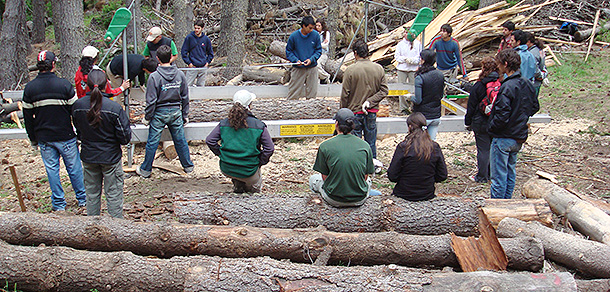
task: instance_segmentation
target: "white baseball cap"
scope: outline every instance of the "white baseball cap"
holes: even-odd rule
[[[99,51],[98,49],[92,46],[86,46],[82,51],[82,57],[88,57],[95,58],[97,55]]]
[[[154,26],[156,27],[152,27],[149,31],[149,34],[147,38],[145,39],[150,42],[151,42],[159,36],[162,35],[162,30],[160,27]]]
[[[235,103],[239,103],[245,107],[248,107],[256,97],[257,96],[253,93],[252,93],[247,90],[239,90],[234,94],[233,98],[233,102]]]

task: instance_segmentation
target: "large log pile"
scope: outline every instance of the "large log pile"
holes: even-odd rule
[[[545,274],[476,272],[470,273],[443,273],[424,271],[396,266],[350,267],[299,264],[265,258],[240,259],[200,256],[159,259],[137,256],[129,252],[100,252],[80,251],[65,247],[29,247],[8,245],[2,242],[0,248],[0,278],[5,280],[8,288],[15,285],[22,291],[119,291],[395,291],[490,291],[577,291],[576,282],[570,273]]]

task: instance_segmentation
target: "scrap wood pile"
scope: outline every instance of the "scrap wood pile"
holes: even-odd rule
[[[599,208],[610,209],[587,197],[582,199],[549,181],[532,180],[523,188],[526,195],[538,199],[473,201],[460,198],[442,198],[421,202],[408,202],[395,197],[384,196],[372,197],[361,207],[339,209],[328,206],[315,195],[257,194],[214,194],[182,193],[174,199],[175,214],[182,223],[159,222],[139,223],[99,216],[87,217],[26,213],[0,213],[0,279],[22,291],[121,291],[136,287],[141,291],[369,291],[373,290],[394,291],[480,291],[486,286],[486,291],[605,291],[610,283],[610,263],[607,259],[610,249],[610,216]],[[553,228],[550,210],[563,217],[582,234],[561,232]],[[544,261],[565,267],[554,270]],[[576,280],[573,273],[582,278],[599,280]]]

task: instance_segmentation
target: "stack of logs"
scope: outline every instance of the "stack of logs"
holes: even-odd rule
[[[539,199],[474,201],[458,198],[442,198],[421,202],[410,202],[394,197],[384,196],[370,197],[362,207],[337,209],[327,205],[314,195],[199,194],[193,193],[178,194],[174,202],[175,214],[182,223],[137,223],[105,217],[75,217],[29,213],[0,213],[0,250],[0,278],[24,291],[131,291],[137,287],[136,291],[366,291],[377,290],[452,291],[576,291],[584,286],[591,291],[608,288],[608,280],[577,280],[568,272],[541,272],[544,260],[556,262],[585,276],[610,279],[610,217],[592,204],[600,203],[588,197],[589,203],[548,181],[532,180],[524,188],[524,193]],[[553,230],[550,207],[592,240]],[[502,270],[506,268],[523,273],[500,273],[480,269]],[[447,272],[454,268],[465,272]]]

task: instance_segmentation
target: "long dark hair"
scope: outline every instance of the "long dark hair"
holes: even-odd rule
[[[238,103],[234,103],[233,107],[230,109],[228,118],[230,126],[236,130],[240,129],[241,128],[246,128],[248,127],[246,119],[247,119],[248,115],[248,109],[245,108],[242,104]]]
[[[89,57],[82,57],[79,62],[80,68],[81,66],[81,71],[83,75],[88,75],[92,69],[94,67],[93,66],[97,60],[97,57],[93,58]]]
[[[417,159],[425,161],[429,161],[433,151],[434,151],[434,143],[431,139],[427,130],[423,127],[427,127],[426,119],[422,113],[418,112],[412,114],[407,118],[407,122],[409,133],[405,138],[406,143],[405,152],[405,157],[413,146]]]
[[[95,128],[100,125],[101,119],[101,111],[103,96],[101,91],[105,89],[107,81],[106,75],[103,71],[98,69],[94,69],[89,72],[87,80],[87,85],[91,91],[90,98],[90,108],[87,112],[87,119],[90,125]]]
[[[423,62],[420,66],[415,73],[416,76],[433,70],[435,69],[434,65],[436,61],[436,52],[430,49],[425,49],[421,51],[420,56],[423,61]]]

